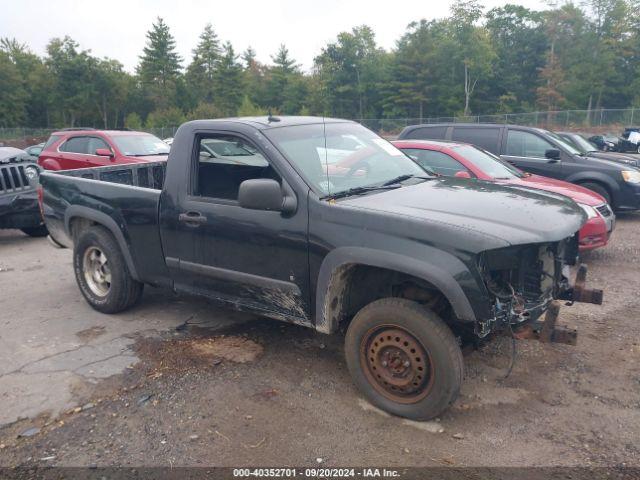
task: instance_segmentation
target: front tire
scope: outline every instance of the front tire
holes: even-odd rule
[[[358,389],[372,404],[392,414],[415,420],[427,420],[438,416],[453,403],[458,396],[463,376],[463,359],[459,345],[449,327],[432,311],[413,301],[395,298],[387,298],[372,302],[357,313],[348,328],[345,340],[345,353],[348,368]]]
[[[95,226],[82,232],[75,243],[73,257],[75,274],[77,283],[85,299],[94,309],[104,313],[117,313],[133,306],[141,297],[144,285],[132,278],[127,266],[123,255],[113,235],[103,227]]]

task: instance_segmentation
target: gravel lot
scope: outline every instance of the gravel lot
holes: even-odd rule
[[[503,379],[510,360],[510,340],[502,337],[465,356],[466,378],[460,400],[437,421],[419,423],[391,417],[371,407],[359,397],[350,380],[343,359],[341,335],[327,337],[307,329],[220,309],[200,299],[176,297],[170,292],[147,288],[141,304],[127,313],[109,317],[91,310],[81,297],[73,277],[70,251],[52,249],[44,239],[31,239],[16,231],[0,231],[0,406],[0,466],[31,465],[87,466],[269,465],[508,466],[640,466],[640,321],[637,308],[640,288],[640,215],[620,216],[611,246],[584,257],[590,267],[589,284],[605,288],[605,305],[562,307],[560,322],[579,326],[579,346],[547,345],[529,341],[517,341],[517,360],[511,377]]]

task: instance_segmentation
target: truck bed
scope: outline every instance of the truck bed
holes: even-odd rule
[[[111,183],[115,183],[159,190],[163,187],[166,169],[166,161],[119,165],[59,171],[56,172],[57,174],[101,181]]]
[[[159,203],[166,170],[166,161],[153,162],[60,171],[44,171],[39,178],[43,189],[43,209],[45,222],[53,240],[66,247],[73,247],[73,222],[79,218],[88,219],[109,229],[119,243],[124,254],[129,257],[129,267],[135,278],[154,284],[159,283],[169,278],[162,253],[159,226]]]

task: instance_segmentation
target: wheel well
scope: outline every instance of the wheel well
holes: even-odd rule
[[[340,266],[333,274],[325,298],[325,318],[335,329],[342,323],[351,319],[363,307],[378,299],[392,297],[410,299],[427,306],[449,325],[455,323],[455,315],[452,306],[447,298],[437,287],[421,278],[389,269],[359,264],[348,264]]]
[[[609,186],[606,183],[599,180],[585,179],[577,182],[580,186],[584,186],[586,184],[595,184],[599,186],[605,190],[609,195],[612,203],[614,201],[614,197],[613,192]]]
[[[75,244],[81,232],[82,232],[93,226],[100,225],[99,223],[93,220],[81,217],[75,217],[70,220],[69,225],[69,232],[72,240],[74,244]]]

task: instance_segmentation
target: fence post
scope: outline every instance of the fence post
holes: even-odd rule
[[[630,126],[633,126],[634,112],[634,107],[632,107],[631,112]]]

